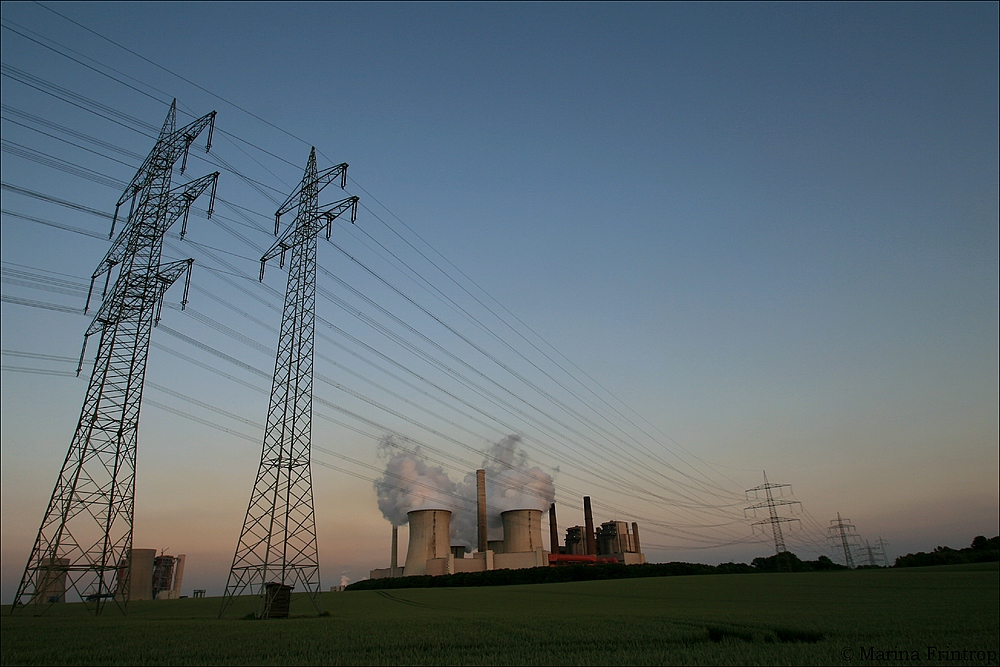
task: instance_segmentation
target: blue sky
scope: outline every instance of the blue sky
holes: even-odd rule
[[[218,110],[218,127],[240,139],[217,138],[212,152],[280,202],[298,180],[311,144],[323,165],[350,162],[349,192],[363,198],[356,230],[337,227],[334,242],[544,389],[575,406],[565,374],[433,266],[427,256],[486,304],[492,296],[523,322],[507,319],[527,339],[535,332],[589,375],[576,374],[601,397],[607,389],[664,434],[649,442],[687,474],[706,475],[728,490],[715,508],[677,518],[648,498],[607,493],[566,430],[515,423],[534,462],[555,474],[557,501],[578,508],[577,490],[592,493],[602,519],[653,516],[673,526],[647,539],[653,560],[745,560],[768,552],[767,542],[730,544],[751,533],[736,497],[760,482],[760,470],[792,487],[814,521],[804,520],[800,552],[822,554],[822,528],[841,511],[868,537],[884,536],[894,553],[962,544],[997,527],[998,49],[996,4],[148,4],[52,4],[48,6],[185,78],[187,83],[33,3],[4,3],[3,63],[158,127],[173,96],[184,115]],[[259,457],[259,430],[152,390],[147,397],[252,436],[248,441],[146,404],[140,434],[136,544],[195,554],[187,576],[210,590],[221,587]],[[3,371],[3,597],[11,597],[82,404],[84,379]],[[5,69],[3,138],[126,181],[138,161],[82,139],[72,140],[125,162],[117,163],[26,128],[43,129],[25,113],[144,156],[153,140],[22,84]],[[358,578],[387,559],[388,527],[378,514],[370,481],[318,467],[315,471],[323,579]],[[79,295],[48,293],[15,282],[19,270],[85,282],[108,243],[3,214],[4,295],[82,307]],[[193,160],[192,178],[221,167],[219,196],[254,213],[218,210],[249,243],[200,217],[189,227],[189,241],[206,244],[248,275],[271,240],[263,230],[277,205],[225,167]],[[231,269],[175,240],[168,257],[197,259],[191,307],[274,350],[275,334],[211,300],[214,295],[276,328],[278,298],[240,277],[244,292],[219,278]],[[337,250],[321,243],[320,265],[505,387],[541,408],[544,401],[404,302]],[[263,423],[267,397],[153,347],[147,381]],[[68,357],[77,356],[86,318],[7,301],[3,305],[3,350]],[[3,181],[109,212],[120,192],[19,157],[4,144]],[[471,451],[428,435],[412,424],[318,382],[321,397],[459,458],[453,476],[478,465],[475,453],[504,435],[457,418]],[[169,307],[163,324],[269,372],[271,357]],[[428,379],[451,381],[322,297],[318,312]],[[4,209],[106,233],[106,221],[4,190]],[[316,443],[378,468],[374,442],[317,418]],[[371,250],[377,241],[488,326],[505,344],[470,323]],[[420,423],[438,423],[397,397],[426,398],[380,372],[366,395]],[[25,39],[10,29],[95,60],[141,93]],[[398,327],[321,272],[320,285],[390,327]],[[206,364],[222,362],[159,331],[153,339]],[[372,366],[320,341],[322,353],[363,376]],[[4,365],[67,371],[73,365],[5,354]],[[316,370],[344,384],[364,382],[325,360]],[[284,272],[269,268],[265,286],[283,291]],[[612,457],[627,446],[603,441],[594,450]],[[469,401],[500,418],[503,411],[477,395]],[[340,461],[336,464],[370,478],[377,473]],[[600,414],[604,405],[590,400],[580,413]],[[560,523],[577,523],[569,508]],[[732,524],[713,530],[718,515]]]

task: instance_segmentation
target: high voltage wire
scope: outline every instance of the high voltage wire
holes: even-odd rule
[[[690,476],[685,473],[681,472],[683,471],[679,471],[675,468],[672,467],[674,466],[669,466],[677,472],[685,476],[690,478]],[[536,369],[538,368],[537,365],[533,364],[534,363],[529,361],[528,359],[529,363],[533,363],[531,364],[536,367]],[[561,385],[561,382],[560,384],[563,388],[568,390],[568,388],[564,386],[566,385]],[[571,393],[576,397],[579,399],[579,398],[575,393],[571,392],[569,393]],[[420,253],[421,255],[425,257],[425,259],[429,259],[427,260],[430,261],[429,258],[426,258],[426,256],[423,255],[423,253]],[[547,376],[554,380],[551,376],[546,373],[545,373]],[[661,458],[660,462],[665,464],[666,463],[662,461],[662,459]],[[435,265],[437,269],[438,268],[440,271],[440,267],[437,267],[436,263]],[[641,447],[641,444],[636,441],[636,444],[639,444]],[[416,233],[412,231],[414,230],[410,230],[411,232],[415,234]],[[521,355],[522,357],[523,358],[527,360],[523,355]],[[486,328],[484,327],[480,327],[484,329]],[[509,344],[506,346],[510,347]],[[430,262],[433,264],[434,264],[432,261]],[[482,324],[477,322],[477,324]],[[414,250],[417,250],[415,247]],[[398,216],[396,216],[397,218],[398,220]],[[412,248],[412,244],[410,244],[411,246]],[[505,342],[503,341],[501,340],[501,342]],[[593,426],[592,422],[591,425]],[[721,490],[721,487],[717,487],[720,488]],[[406,224],[404,223],[403,223],[404,225]],[[418,252],[420,252],[419,249]],[[444,273],[443,270],[442,273]],[[466,278],[468,278],[467,275]],[[418,237],[419,239],[419,234]],[[402,222],[401,220],[400,222]],[[512,347],[511,349],[513,349]],[[541,370],[540,368],[539,370]],[[259,191],[259,188],[258,189]],[[391,214],[391,211],[390,212]],[[523,339],[523,336],[522,337]]]
[[[362,191],[383,208],[413,234],[484,294],[546,345],[588,379],[618,401],[624,407],[644,421],[649,422],[629,407],[612,393],[554,347],[549,344],[529,326],[490,295],[466,274],[449,260],[438,252],[403,221],[362,186],[355,181],[351,179]],[[489,312],[499,319],[507,327],[533,348],[579,383],[605,405],[611,409],[633,426],[655,441],[648,433],[636,425],[584,383],[570,373],[558,363],[515,328],[491,309],[435,263],[376,215],[378,220],[416,252]],[[678,443],[653,425],[654,429],[680,447]],[[685,449],[687,453],[702,462],[708,464],[698,457]]]
[[[79,132],[7,105],[3,105],[3,111],[23,118],[36,123],[112,150],[141,162],[143,156],[137,153],[102,140],[85,133]],[[247,176],[215,153],[206,156],[195,154],[196,158],[215,166],[220,166],[228,172],[235,175],[272,203],[278,203],[276,198],[261,188],[267,188],[275,192],[281,192],[276,188]],[[7,118],[8,122],[15,124],[112,161],[133,169],[139,166],[134,162],[124,162],[70,141]],[[262,217],[259,212],[224,201],[234,207]],[[37,152],[49,158],[54,157],[39,151]],[[258,225],[250,224],[256,228],[267,231]]]
[[[305,145],[311,145],[307,141],[270,122],[237,104],[186,78],[107,37],[37,1],[36,4],[102,39],[109,42],[148,63],[174,76],[208,94],[228,104],[276,130],[299,141]]]
[[[319,464],[370,482],[379,482],[387,487],[405,490],[415,485],[454,498],[464,504],[444,503],[447,508],[468,511],[475,500],[423,483],[410,480],[318,445],[314,445],[314,449],[381,474],[382,477],[373,478],[356,472],[334,467],[317,460]],[[226,410],[155,383],[147,383],[152,389],[262,430],[264,425]],[[259,438],[242,433],[213,421],[199,417],[151,399],[149,404],[166,412],[221,431],[257,445]],[[675,537],[678,533],[690,539],[699,537],[696,533],[669,525],[652,518],[628,514],[628,516],[641,519],[649,526],[664,526],[674,531],[670,533],[646,527],[645,532]],[[52,355],[43,355],[4,350],[4,355],[51,359],[75,364],[75,358]],[[3,369],[66,376],[73,376],[73,372],[43,369],[5,367]],[[662,548],[712,548],[756,541],[752,536],[721,545],[713,542],[710,546],[671,546]],[[469,468],[459,468],[418,452],[427,460],[461,472],[467,472]],[[381,438],[336,420],[329,420],[375,440]],[[408,486],[402,486],[385,483],[384,477],[391,477],[405,481]],[[597,505],[621,514],[627,511],[602,503]],[[260,389],[263,394],[267,391]],[[326,417],[320,413],[321,418]]]
[[[265,346],[255,342],[240,334],[226,327],[223,331],[247,344],[249,344],[255,349],[262,352],[267,352],[270,350]],[[212,321],[196,311],[192,310],[191,316],[204,323],[212,324]],[[84,283],[83,281],[79,281],[76,286],[77,292],[82,292]],[[262,377],[267,377],[267,374],[262,371],[257,372]]]
[[[527,338],[526,338],[512,327],[510,328],[516,332],[514,333],[518,333],[519,336],[530,344],[537,350],[539,349],[539,348],[529,341],[527,341]],[[425,255],[410,244],[408,242],[408,245],[416,251],[423,256],[424,256],[424,259],[428,261],[432,264],[434,264],[434,262],[430,261],[430,259],[425,256]],[[494,314],[494,316],[495,316],[502,320],[502,318],[499,318],[499,316],[480,301],[480,305],[481,305],[485,308],[490,312]],[[473,296],[468,291],[453,279],[450,279],[454,282],[468,294],[471,296]],[[428,313],[429,316],[433,317],[429,312],[421,308],[414,302],[412,302],[414,306],[416,306],[425,312]],[[551,362],[555,363],[553,359],[547,354],[543,353],[549,360]],[[248,240],[244,239],[247,243],[249,245],[254,248],[255,244],[254,244]],[[587,385],[582,385],[588,388],[586,389],[592,393],[595,393],[588,387],[585,386]],[[475,285],[474,281],[473,281],[466,276],[465,275],[466,279],[467,279]],[[447,273],[441,269],[439,268],[442,274],[447,275]],[[373,238],[365,231],[364,234],[368,236],[369,238]],[[420,238],[419,235],[416,235],[416,233],[411,230],[410,231],[415,235],[419,238]],[[505,343],[501,340],[500,342],[506,345],[508,346],[506,347],[512,347],[507,344]],[[258,191],[258,194],[261,194],[262,196],[266,196],[262,192]],[[235,272],[232,272],[233,275],[241,275]],[[240,256],[243,259],[251,259],[246,257]],[[218,252],[227,252],[225,251],[219,251],[218,249],[214,249]],[[562,388],[568,391],[569,391],[564,385]],[[250,225],[256,228],[257,226],[250,223]],[[466,311],[463,309],[462,308],[462,312],[468,313],[468,311]],[[454,265],[451,266],[457,270],[458,270],[456,266],[455,268]],[[559,367],[565,372],[566,372],[560,365]],[[583,400],[577,396],[576,398],[579,400]],[[400,291],[400,296],[404,296]],[[277,157],[272,154],[270,155],[273,157]],[[484,326],[484,327],[482,328],[487,329],[489,328]],[[444,294],[440,292],[440,290],[437,291],[443,295]],[[479,301],[479,299],[475,297],[472,298],[476,298],[477,301]],[[528,325],[524,325],[522,321],[521,323],[522,325],[526,326]],[[598,397],[599,399],[603,401],[604,400],[599,398],[601,397]],[[703,473],[700,472],[698,473],[703,475]],[[601,416],[606,419],[607,418],[602,416],[604,415],[602,414],[603,415]],[[382,245],[383,249],[385,249],[384,245],[383,247]],[[411,268],[408,266],[407,264],[407,268]],[[339,246],[338,247],[338,249],[341,249]],[[510,325],[506,325],[509,327],[510,327]],[[478,288],[478,285],[475,286]],[[452,303],[455,303],[453,300]],[[555,351],[558,353],[558,350]],[[570,373],[571,377],[573,376]],[[526,358],[522,356],[522,358]],[[550,377],[550,379],[554,379],[552,378]],[[401,223],[404,224],[405,226],[405,223]],[[457,307],[461,308],[460,306]],[[359,187],[361,187],[360,184]],[[389,226],[387,225],[386,225],[387,227]],[[521,321],[519,320],[518,320],[519,322]],[[542,351],[540,350],[539,350],[540,352]],[[580,381],[578,380],[577,380],[578,382]],[[571,394],[573,393],[571,392],[570,392]],[[633,426],[635,426],[634,423]],[[720,489],[722,488],[720,487],[719,487]],[[255,147],[258,148],[260,147]],[[421,241],[423,240],[422,238]],[[680,473],[683,474],[685,473]],[[402,222],[401,220],[400,222]],[[402,238],[401,236],[400,238]],[[380,243],[379,245],[381,245]],[[242,275],[241,277],[243,277]],[[532,333],[534,333],[533,331]],[[536,333],[535,335],[537,335]],[[510,348],[512,349],[514,348]],[[541,370],[540,368],[539,370]],[[611,407],[610,405],[609,407]],[[613,407],[612,409],[614,409]],[[273,177],[273,174],[272,175]],[[391,214],[391,211],[390,212]],[[450,262],[449,263],[450,265]],[[460,273],[460,270],[459,271]],[[530,328],[529,329],[530,331]],[[530,361],[529,362],[530,364]],[[558,367],[558,364],[557,365]],[[536,367],[537,369],[537,366]],[[595,395],[596,397],[596,394]]]
[[[260,346],[259,350],[260,349],[264,350],[264,346]],[[263,375],[262,376],[267,374],[261,373],[261,375]]]
[[[404,222],[396,216],[390,211],[388,212],[393,215],[400,223],[407,227],[407,230],[408,228],[410,232],[417,236],[418,239],[419,237],[422,242],[424,240],[413,230],[406,225],[405,222]],[[441,270],[439,266],[438,268],[437,265],[432,261],[421,253],[420,252],[420,251],[415,248],[413,248],[415,250],[423,256],[424,256],[424,258],[431,262],[432,266],[433,265],[440,270]],[[471,282],[478,288],[481,290],[477,284],[473,281],[468,276],[463,273],[463,276]],[[120,47],[122,48],[126,48],[124,47],[123,47],[119,44],[117,42],[113,42],[113,40],[108,40]],[[373,199],[385,208],[384,205],[383,206],[380,201],[379,203],[378,200],[373,197],[372,197]],[[449,260],[449,264],[451,264],[454,269],[458,270],[456,266],[455,268],[454,266]],[[161,67],[161,69],[163,69],[168,72],[171,71]],[[176,73],[170,72],[176,76],[180,76],[178,75],[176,75]],[[143,58],[146,60],[151,63],[152,63],[152,61],[148,61],[150,60]],[[441,257],[444,259],[446,260],[444,261],[448,261],[447,258],[443,258],[443,256]],[[93,31],[89,31],[92,32],[95,34],[99,34]],[[229,104],[228,100],[223,100],[225,101]],[[442,269],[442,273],[447,273],[443,271]],[[139,54],[134,54],[134,51],[133,53],[134,55],[138,55]],[[555,360],[551,360],[551,358],[550,357],[550,361],[553,361]],[[370,193],[367,193],[367,190],[366,193],[370,195]],[[522,325],[525,323],[521,322]],[[564,385],[563,387],[565,389],[566,389]],[[87,30],[90,30],[88,27]],[[239,105],[235,105],[233,106],[237,106]],[[438,253],[439,255],[440,257],[440,253]],[[464,286],[462,289],[464,290]],[[508,310],[507,312],[510,314]],[[424,243],[426,244],[425,240]],[[106,38],[104,38],[104,39],[108,39]],[[157,65],[158,67],[160,66],[158,65]],[[389,210],[387,209],[386,209],[387,211]],[[519,322],[521,321],[519,320],[518,320]],[[529,343],[531,342],[529,341],[528,341]],[[549,356],[547,355],[546,355],[547,357]],[[71,19],[66,19],[69,20]],[[81,24],[76,24],[79,25]],[[113,78],[115,77],[110,77]],[[193,82],[188,82],[191,83]],[[222,99],[224,98],[219,98]],[[460,269],[459,271],[461,272]],[[486,304],[481,304],[484,305]],[[515,318],[516,320],[516,315]],[[534,346],[533,343],[532,345]],[[61,14],[60,16],[62,16]],[[64,18],[66,18],[65,16]],[[76,23],[75,21],[74,23]],[[83,27],[82,25],[81,27]],[[103,35],[102,37],[103,39]],[[117,71],[116,69],[115,71]],[[182,76],[181,78],[183,78]],[[117,80],[116,78],[115,80]],[[260,120],[262,120],[261,118]],[[289,164],[291,164],[290,162]],[[412,247],[412,243],[411,246]],[[534,333],[533,331],[532,333]],[[525,340],[527,340],[526,338]],[[563,370],[565,370],[564,368]],[[599,396],[598,398],[600,398]],[[603,400],[602,398],[601,400]],[[683,472],[682,474],[684,474]],[[467,290],[466,291],[467,293]],[[477,300],[478,302],[478,299]],[[529,329],[530,331],[530,328]],[[523,339],[523,336],[522,337]],[[536,348],[537,350],[537,347]],[[536,367],[537,369],[537,366]],[[596,397],[596,394],[595,395]],[[661,461],[662,463],[662,460]]]
[[[433,314],[428,311],[342,248],[335,243],[331,242],[340,252],[367,271],[385,285],[471,347],[548,399],[567,412],[580,419],[589,426],[625,444],[624,441],[612,435],[547,392],[517,372]],[[324,273],[360,298],[370,301],[328,270],[322,269]],[[576,434],[584,437],[593,444],[598,444],[591,438],[571,429]],[[383,310],[377,304],[369,303],[374,307]],[[641,465],[634,458],[631,463]],[[546,377],[553,378],[546,373]],[[389,313],[385,313],[389,316],[394,317]]]
[[[651,525],[657,525],[662,523],[652,518],[646,517],[615,508],[612,509],[616,509],[619,515],[626,514],[639,518],[645,521]],[[165,331],[174,335],[178,335],[177,332],[172,331],[169,327],[161,324],[160,328]],[[216,351],[219,355],[228,360],[232,362],[234,359],[223,353],[219,353]],[[258,375],[262,378],[267,378],[268,374],[262,371],[256,371]],[[197,342],[187,337],[181,336],[189,341],[187,342]],[[692,535],[694,534],[689,531],[682,531]],[[465,469],[466,470],[470,469],[467,466]],[[402,434],[397,434],[403,437]],[[204,347],[203,344],[199,346]],[[202,421],[196,420],[200,423]],[[241,365],[245,367],[242,363]]]

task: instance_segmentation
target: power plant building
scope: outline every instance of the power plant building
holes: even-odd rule
[[[377,579],[399,576],[443,575],[464,572],[479,572],[506,569],[520,569],[582,563],[615,562],[628,565],[645,563],[645,559],[640,550],[637,524],[633,522],[631,532],[626,522],[614,521],[604,523],[587,537],[587,526],[576,526],[568,529],[565,548],[553,543],[547,551],[542,542],[542,511],[535,509],[516,509],[502,512],[503,540],[486,540],[486,511],[479,510],[479,543],[487,548],[473,553],[471,558],[465,558],[465,545],[450,545],[451,512],[443,509],[425,509],[408,512],[409,536],[405,565],[398,568],[397,529],[393,528],[391,567],[370,570],[370,578]],[[550,509],[550,542],[556,536],[554,503]],[[586,524],[592,527],[593,519],[588,496],[585,500]],[[480,491],[478,500],[483,504],[485,494]]]
[[[612,521],[601,524],[596,533],[597,556],[612,557],[618,562],[628,565],[645,563],[645,559],[640,549],[637,523],[632,524],[633,531],[629,532],[629,524],[621,521]]]
[[[52,603],[65,602],[67,577],[67,569],[69,565],[69,558],[50,558],[45,560],[42,567],[43,571],[36,595],[37,600]]]
[[[119,566],[118,581],[128,583],[120,586],[115,598],[122,601],[127,586],[129,601],[144,600],[156,600],[179,599],[186,557],[183,553],[177,556],[156,555],[156,549],[136,549],[132,548],[128,560]]]

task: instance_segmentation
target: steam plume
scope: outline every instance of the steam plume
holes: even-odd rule
[[[392,436],[385,436],[379,446],[379,456],[388,457],[385,472],[374,484],[378,499],[378,506],[384,517],[394,526],[406,525],[407,521],[407,512],[422,509],[443,509],[454,510],[454,506],[461,502],[457,497],[457,486],[449,477],[442,467],[428,465],[417,446],[411,453],[401,449]]]
[[[491,445],[486,452],[482,466],[486,472],[488,539],[502,539],[502,527],[501,512],[516,509],[537,509],[545,512],[554,501],[555,489],[551,475],[536,466],[529,466],[527,453],[521,445],[521,436],[512,434]],[[471,549],[477,542],[477,530],[475,508],[471,505],[468,510],[452,514],[452,543],[465,544]],[[476,473],[468,473],[458,488],[463,497],[476,498]]]

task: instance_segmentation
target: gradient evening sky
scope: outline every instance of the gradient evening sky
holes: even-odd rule
[[[195,83],[201,90],[33,3],[3,3],[3,182],[110,212],[121,192],[25,159],[8,141],[128,181],[139,161],[38,125],[38,117],[144,156],[153,141],[15,80],[8,66],[152,124],[161,124],[171,97],[196,116],[218,109],[218,126],[255,146],[217,136],[212,152],[283,199],[299,178],[311,144],[320,151],[320,166],[349,162],[349,191],[363,199],[356,230],[335,226],[334,241],[546,390],[572,403],[564,388],[434,298],[368,249],[379,241],[549,373],[564,377],[400,239],[405,237],[444,268],[440,253],[567,358],[646,420],[665,461],[722,485],[715,511],[673,513],[642,498],[587,485],[594,468],[568,444],[528,452],[533,462],[554,474],[562,527],[578,523],[579,490],[594,495],[599,520],[651,515],[673,527],[644,534],[650,560],[745,561],[774,549],[766,540],[733,544],[753,534],[737,497],[763,479],[789,483],[810,518],[789,546],[805,558],[824,553],[820,530],[840,511],[867,539],[887,539],[891,556],[996,534],[998,525],[998,4],[290,4],[52,3],[50,7]],[[149,388],[146,398],[201,417],[199,424],[146,403],[140,430],[135,545],[188,554],[187,585],[221,593],[259,458],[259,446],[204,424],[206,420],[259,439],[261,430]],[[82,405],[85,379],[6,370],[2,374],[2,599],[13,596]],[[387,564],[389,536],[370,481],[318,466],[314,472],[324,586]],[[82,307],[80,294],[43,292],[17,281],[21,270],[86,282],[109,243],[5,214],[2,225],[3,295]],[[6,300],[2,312],[4,367],[73,370],[73,364],[10,353],[76,357],[88,320],[77,314],[28,307]],[[187,239],[219,249],[248,276],[271,240],[262,230],[277,206],[223,167],[219,196],[262,215],[243,219],[233,208],[218,207],[248,244],[201,217],[192,218]],[[153,347],[146,381],[262,423],[268,399]],[[323,241],[319,263],[462,358],[476,356]],[[279,302],[253,281],[230,277],[256,298],[219,279],[221,265],[174,240],[167,258],[196,257],[194,284],[276,328]],[[274,358],[168,307],[162,324],[270,372]],[[477,456],[318,382],[317,394],[476,465]],[[108,221],[4,190],[3,209],[106,234]],[[313,442],[377,468],[375,442],[317,418]],[[274,350],[276,337],[193,288],[190,306]],[[321,297],[318,314],[376,345],[375,334]],[[157,330],[153,340],[220,369],[225,363]],[[131,89],[40,45],[115,68]],[[425,423],[437,423],[402,400],[364,390],[394,410]],[[363,375],[366,366],[320,340],[317,350]],[[325,361],[316,371],[361,390],[361,381]],[[362,310],[368,307],[321,272],[319,284]],[[386,342],[402,363],[434,379],[435,371]],[[481,429],[468,443],[479,452],[504,434]],[[480,357],[473,364],[516,391],[519,385]],[[114,162],[24,127],[69,139],[127,163]],[[371,478],[378,473],[323,454],[328,463]],[[378,383],[416,402],[418,395],[383,375]],[[285,273],[274,265],[264,283],[281,292]],[[219,168],[197,158],[187,172],[195,177]],[[252,118],[233,102],[294,136]],[[266,392],[267,380],[240,375]]]

